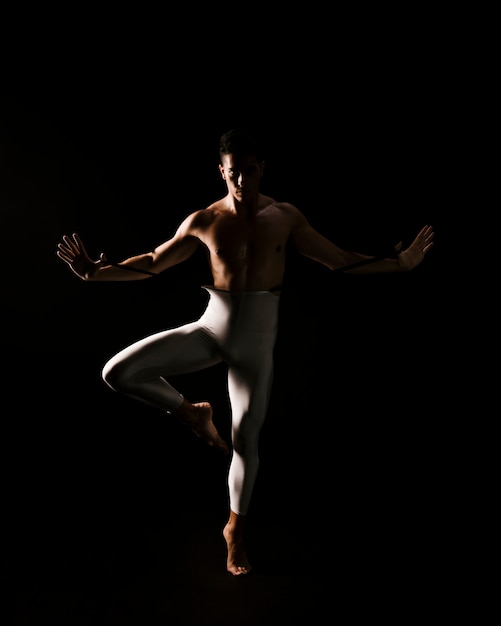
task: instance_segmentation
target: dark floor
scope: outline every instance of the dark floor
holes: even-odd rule
[[[74,501],[70,512],[60,503],[60,511],[41,502],[39,510],[9,530],[2,574],[3,587],[14,601],[14,625],[178,625],[220,626],[237,624],[252,626],[297,623],[329,623],[349,618],[338,623],[357,623],[363,618],[391,620],[410,615],[425,617],[430,607],[443,599],[448,580],[446,543],[421,521],[402,519],[411,514],[395,510],[383,512],[366,502],[333,502],[328,493],[324,504],[305,512],[297,501],[287,509],[263,509],[248,517],[248,552],[255,568],[248,576],[235,578],[225,571],[225,547],[220,533],[224,520],[221,512],[201,504],[199,512],[171,503],[161,516],[141,509],[141,504],[133,500],[112,511],[97,504],[95,510],[79,510],[79,503]]]
[[[72,422],[47,414],[19,420],[16,436],[5,437],[4,541],[1,582],[14,616],[8,624],[32,626],[132,625],[137,626],[261,626],[289,624],[368,623],[366,619],[402,624],[410,614],[427,620],[431,612],[437,618],[437,600],[443,602],[450,575],[450,537],[444,469],[440,467],[439,452],[418,442],[397,449],[387,432],[368,432],[364,437],[350,429],[337,444],[296,431],[279,446],[278,418],[272,416],[263,431],[260,472],[247,528],[248,553],[254,568],[248,576],[235,578],[225,571],[225,546],[221,533],[226,518],[225,460],[199,442],[181,425],[158,421],[154,412],[134,404],[136,423],[130,414],[117,415],[129,402],[104,390],[84,398],[68,412]],[[102,414],[92,415],[87,410],[99,396]]]

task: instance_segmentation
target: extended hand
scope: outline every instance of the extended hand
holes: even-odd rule
[[[422,262],[426,254],[433,245],[434,232],[432,226],[424,226],[420,231],[410,246],[398,254],[398,257],[401,268],[406,271],[411,270]],[[401,248],[401,242],[394,248],[398,253]]]
[[[74,233],[72,237],[64,235],[61,242],[58,245],[57,256],[68,265],[73,272],[82,279],[89,278],[99,265],[105,261],[104,255],[101,255],[100,260],[96,261],[92,260],[87,253],[84,245],[77,233]]]

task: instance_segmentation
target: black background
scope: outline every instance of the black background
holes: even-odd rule
[[[203,27],[205,17],[198,13],[195,23],[187,17],[171,21],[144,15],[63,16],[60,29],[33,21],[9,48],[1,98],[1,202],[3,399],[2,442],[5,556],[2,575],[14,599],[19,623],[75,623],[77,613],[94,623],[162,623],[177,607],[152,609],[153,590],[148,597],[148,622],[141,621],[142,597],[119,618],[109,616],[124,602],[117,596],[139,574],[129,563],[157,560],[158,539],[191,518],[199,529],[208,514],[222,523],[226,514],[225,465],[181,427],[154,410],[109,391],[100,378],[101,367],[115,351],[149,333],[197,317],[205,302],[199,285],[211,281],[202,255],[154,279],[135,283],[97,284],[79,282],[55,255],[62,235],[78,231],[91,255],[119,259],[151,248],[169,237],[184,216],[225,194],[217,169],[217,140],[223,131],[235,125],[253,125],[269,140],[263,192],[298,205],[313,225],[339,245],[371,254],[386,251],[401,239],[408,245],[423,225],[433,224],[437,242],[421,266],[409,274],[363,277],[336,276],[291,251],[283,295],[274,392],[261,440],[261,467],[250,517],[257,529],[268,523],[276,534],[292,532],[304,538],[314,557],[301,574],[332,562],[334,578],[355,553],[367,572],[367,554],[385,555],[398,570],[441,572],[450,556],[455,527],[451,513],[459,479],[451,437],[451,392],[444,374],[456,361],[450,320],[457,293],[449,262],[453,246],[449,206],[461,183],[456,167],[461,140],[457,133],[460,56],[446,20],[413,20],[401,14],[398,29],[368,15],[327,19],[288,15],[284,24],[251,15],[244,34],[234,22]],[[222,435],[230,433],[224,367],[175,380],[179,390],[194,400],[211,400]],[[318,595],[294,610],[307,617],[326,592],[319,582]],[[210,607],[201,622],[186,608],[178,623],[210,624]],[[285,560],[288,577],[295,568],[290,551]],[[208,584],[198,582],[189,606]],[[47,620],[57,605],[62,622]],[[237,596],[247,606],[253,597]]]

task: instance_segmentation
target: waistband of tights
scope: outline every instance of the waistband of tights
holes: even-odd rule
[[[267,290],[245,291],[240,291],[228,290],[217,288],[211,285],[203,285],[202,288],[208,291],[214,291],[233,295],[244,294],[257,294],[272,293],[276,292],[281,291],[282,285],[273,287]]]

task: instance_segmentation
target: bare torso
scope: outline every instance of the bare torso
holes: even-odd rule
[[[286,245],[290,234],[297,222],[298,216],[291,205],[276,202],[271,198],[260,194],[256,210],[237,212],[229,208],[224,198],[204,209],[195,213],[189,227],[188,233],[198,238],[206,248],[214,282],[214,287],[225,290],[242,291],[276,290],[281,286],[285,268]]]

